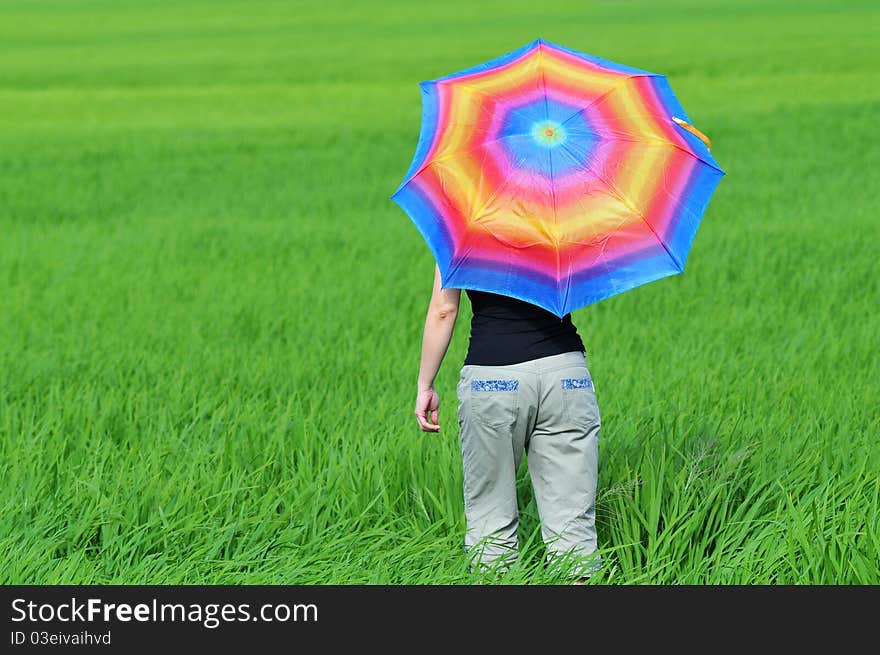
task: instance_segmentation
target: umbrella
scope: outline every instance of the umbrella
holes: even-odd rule
[[[559,316],[645,283],[682,272],[702,215],[723,173],[710,152],[710,140],[692,125],[665,76],[585,54],[541,38],[494,59],[450,75],[420,82],[422,105],[421,131],[407,175],[391,197],[408,215],[426,241],[440,269],[443,288],[475,289],[512,296],[542,307]]]

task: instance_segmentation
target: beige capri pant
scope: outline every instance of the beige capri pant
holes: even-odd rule
[[[561,553],[570,553],[583,563],[582,575],[591,572],[599,565],[595,519],[600,418],[595,391],[584,352],[573,351],[506,366],[464,365],[457,388],[466,521],[465,548],[480,564],[507,569],[518,556],[517,528],[519,521],[515,476],[525,451],[540,517],[543,537],[549,560]]]

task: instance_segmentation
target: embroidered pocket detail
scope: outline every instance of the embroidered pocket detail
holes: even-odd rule
[[[519,400],[518,387],[520,382],[516,379],[471,379],[467,402],[469,407],[468,412],[478,422],[493,429],[499,435],[509,434],[517,419]]]
[[[591,377],[587,375],[582,377],[561,378],[560,385],[561,389],[563,413],[569,423],[579,429],[589,429],[594,426],[598,427],[600,421],[594,386]]]
[[[518,388],[518,380],[506,380],[502,379],[496,380],[475,380],[477,379],[471,381],[471,391],[516,391]]]
[[[588,389],[594,389],[592,380],[588,377],[581,378],[565,378],[561,380],[562,389],[579,389],[583,388]]]

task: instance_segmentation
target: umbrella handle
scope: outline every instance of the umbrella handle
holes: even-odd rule
[[[694,134],[704,142],[709,150],[711,150],[711,143],[709,138],[703,133],[685,121],[674,116],[671,119],[683,128],[689,131]]]

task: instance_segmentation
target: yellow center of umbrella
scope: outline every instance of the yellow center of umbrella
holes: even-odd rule
[[[551,147],[561,144],[565,139],[565,130],[560,124],[554,121],[541,121],[533,125],[532,130],[532,136],[537,142],[546,147]]]

